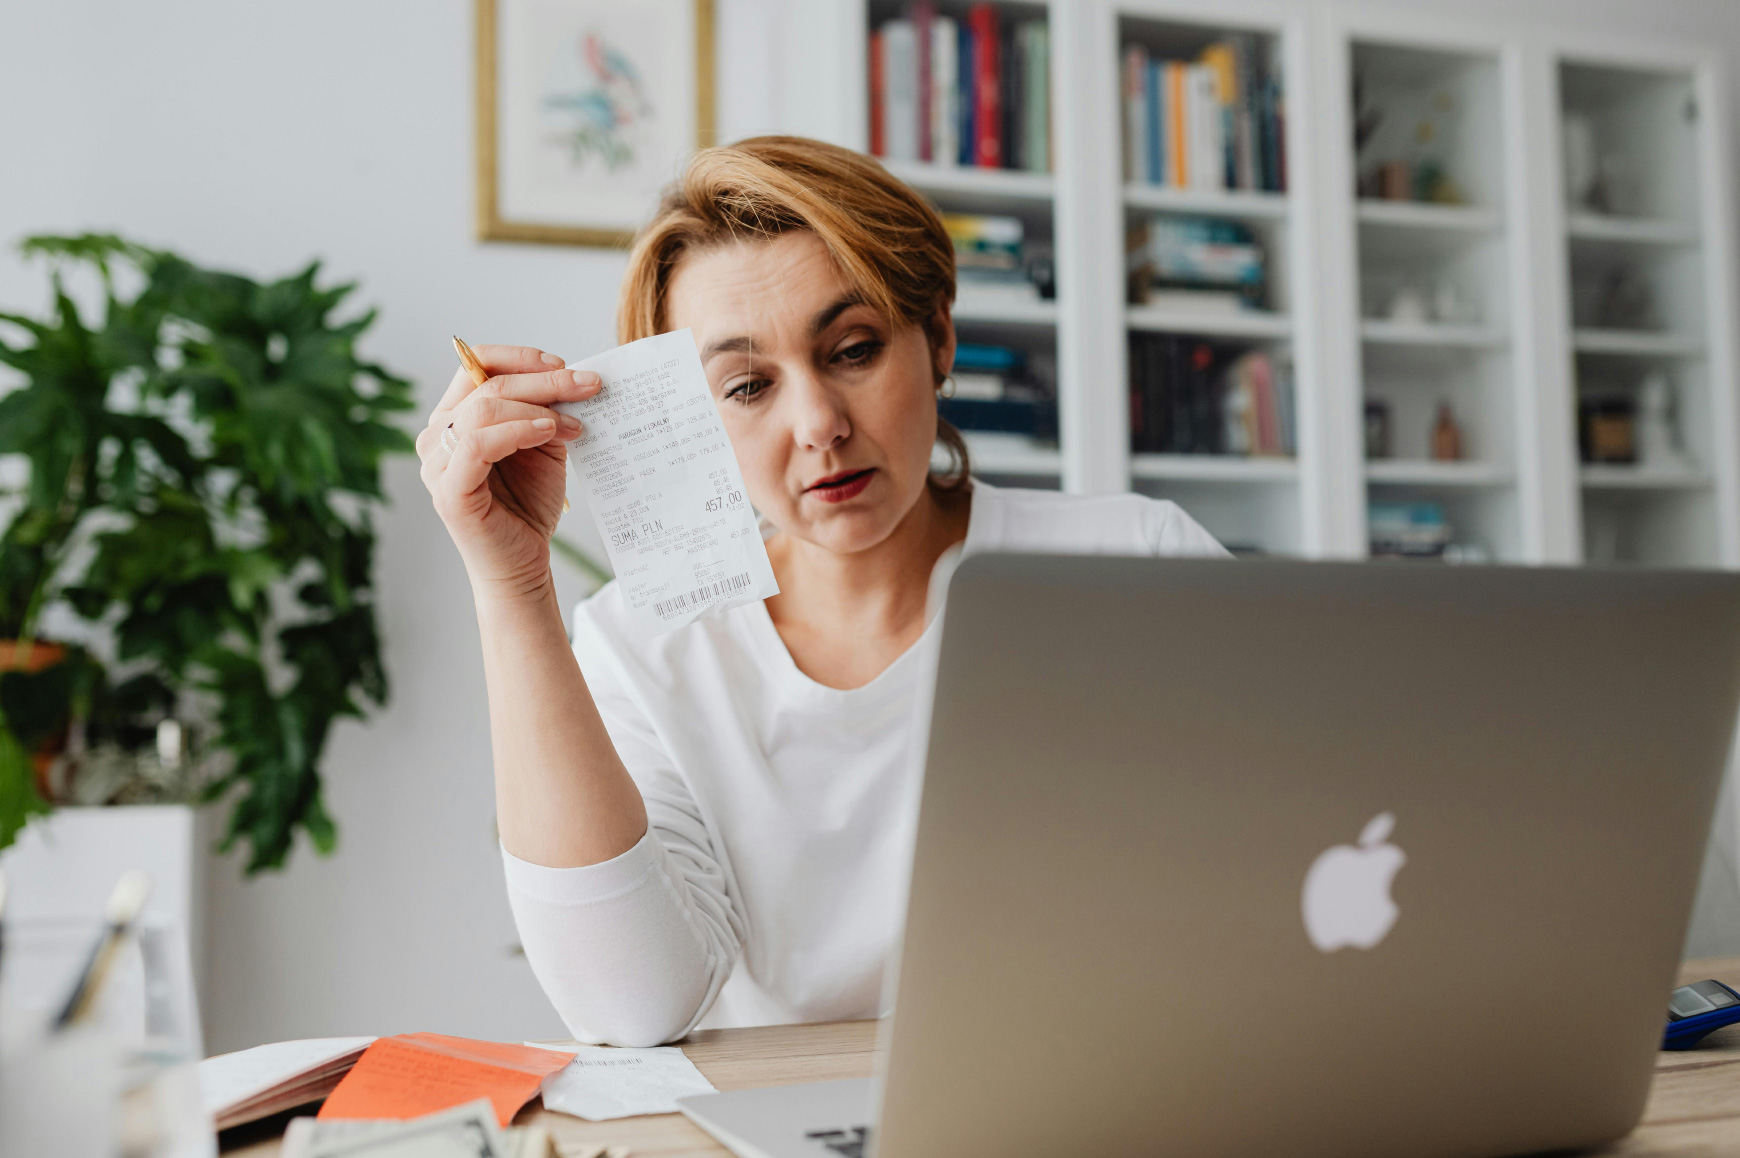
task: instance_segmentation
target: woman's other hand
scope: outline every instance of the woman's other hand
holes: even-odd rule
[[[592,371],[569,371],[560,357],[527,347],[482,345],[473,350],[490,377],[478,386],[461,367],[417,439],[422,479],[465,563],[477,598],[492,594],[514,597],[534,594],[548,583],[549,540],[562,513],[566,486],[566,443],[582,433],[579,421],[550,409],[554,403],[578,401],[596,395],[602,383]],[[452,435],[442,438],[451,423]]]

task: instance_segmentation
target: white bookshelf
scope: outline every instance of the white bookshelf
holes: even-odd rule
[[[1603,560],[1740,567],[1740,439],[1736,414],[1734,257],[1721,57],[1699,46],[1582,41],[1526,21],[1461,21],[1318,0],[1060,0],[1013,7],[1019,17],[1051,13],[1054,174],[893,166],[946,209],[1016,213],[1055,247],[1057,301],[1017,302],[963,292],[956,311],[964,341],[986,334],[1052,355],[1061,414],[1058,446],[1022,446],[997,438],[971,439],[981,470],[1001,480],[1093,493],[1129,489],[1174,498],[1225,540],[1285,555],[1358,558],[1367,553],[1366,506],[1377,500],[1436,501],[1474,556],[1537,564]],[[1284,79],[1288,181],[1286,192],[1179,190],[1125,179],[1120,50],[1130,42],[1183,59],[1228,33],[1253,33],[1274,46]],[[1291,460],[1131,453],[1128,396],[1130,334],[1183,334],[1287,357],[1295,375],[1298,452]],[[1212,312],[1124,302],[1124,229],[1154,213],[1238,220],[1263,239],[1271,261],[1270,309]],[[1599,391],[1633,392],[1651,371],[1670,380],[1688,459],[1673,463],[1583,463],[1578,452],[1578,400]],[[1387,149],[1415,164],[1423,155],[1408,140],[1423,119],[1435,119],[1436,160],[1457,187],[1455,203],[1361,195],[1357,176]],[[1619,165],[1620,212],[1577,202],[1566,191],[1564,132],[1581,115]],[[1627,268],[1656,304],[1644,323],[1590,312],[1589,288]],[[1450,401],[1464,436],[1463,459],[1432,460],[1429,431],[1442,401]],[[1391,456],[1366,461],[1362,427],[1368,398],[1390,404]],[[1354,77],[1366,98],[1384,103],[1387,119],[1355,154]],[[1423,279],[1427,309],[1394,307],[1407,278]],[[860,5],[864,33],[899,4]],[[854,122],[838,138],[863,147],[865,126]]]
[[[1148,333],[1169,333],[1233,338],[1286,340],[1292,337],[1294,323],[1287,314],[1269,311],[1249,310],[1223,312],[1131,305],[1126,308],[1125,318],[1127,329]]]
[[[1062,244],[1057,223],[1058,181],[1054,174],[964,166],[957,163],[884,160],[889,171],[923,193],[943,212],[996,214],[1020,218],[1027,242],[1051,248],[1060,267]],[[1060,301],[979,286],[962,279],[953,309],[958,342],[1012,346],[1025,352],[1032,375],[1061,394],[1066,387],[1059,354],[1059,331],[1067,326],[1061,316]],[[1060,446],[1012,435],[965,432],[974,471],[999,484],[1056,488],[1067,483]],[[906,4],[885,0],[858,3],[855,26],[865,38],[842,55],[858,64],[861,91],[867,91],[868,80],[863,68],[870,28],[905,12]],[[1026,20],[1050,17],[1044,3],[1002,4],[1005,16]],[[844,126],[836,138],[859,149],[868,146],[866,125]],[[964,0],[941,0],[933,6],[938,14],[964,21],[969,4]],[[1053,69],[1058,67],[1056,44],[1052,45]]]

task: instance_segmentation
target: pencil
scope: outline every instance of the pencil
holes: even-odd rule
[[[481,386],[488,379],[488,374],[470,347],[455,334],[452,339],[455,351],[462,366],[472,379],[474,386]],[[572,508],[570,502],[565,494],[563,509],[565,513]]]
[[[134,869],[123,874],[111,894],[105,915],[106,926],[94,945],[72,991],[53,1024],[57,1031],[81,1022],[91,1011],[123,946],[131,934],[150,892],[150,879],[142,870]]]

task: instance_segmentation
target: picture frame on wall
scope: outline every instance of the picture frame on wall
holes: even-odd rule
[[[653,209],[658,191],[676,178],[691,151],[714,143],[714,0],[476,0],[477,231],[480,239],[622,248]]]

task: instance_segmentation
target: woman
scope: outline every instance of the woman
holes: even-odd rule
[[[935,660],[940,628],[926,610],[930,575],[944,552],[1004,550],[1133,554],[1225,554],[1211,537],[1174,505],[1131,495],[1087,497],[995,489],[967,477],[961,436],[938,419],[936,401],[955,354],[953,248],[935,212],[873,161],[835,146],[794,138],[761,138],[699,153],[632,248],[619,311],[620,342],[689,326],[755,508],[762,514],[780,594],[648,640],[628,631],[621,592],[611,583],[577,609],[570,649],[551,584],[548,542],[563,508],[566,446],[581,426],[549,405],[593,396],[600,382],[539,350],[484,345],[476,350],[492,377],[476,390],[460,372],[419,438],[424,480],[469,572],[481,628],[494,752],[498,817],[510,898],[529,961],[576,1038],[633,1046],[672,1040],[700,1024],[737,1025],[876,1016],[885,961],[898,928],[911,832],[914,703]],[[947,445],[959,470],[931,473],[935,442]]]

